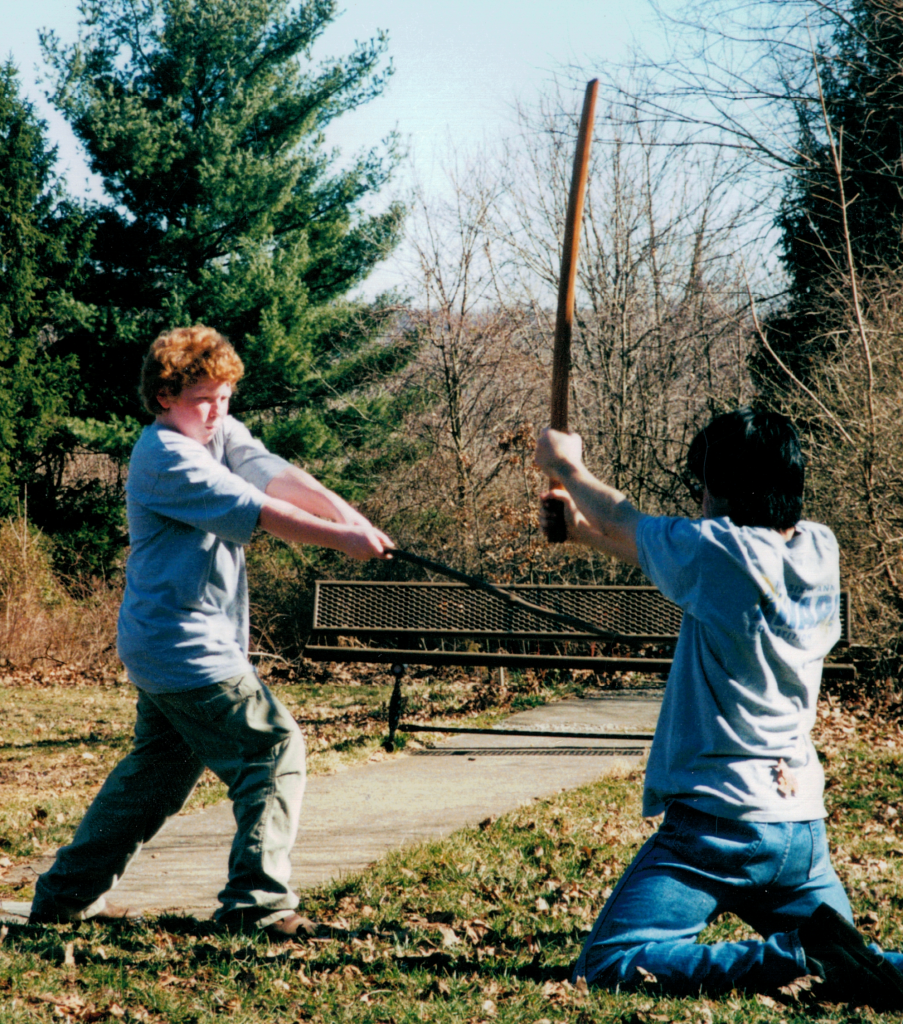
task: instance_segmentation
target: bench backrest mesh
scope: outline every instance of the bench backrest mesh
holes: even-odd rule
[[[440,634],[444,635],[527,634],[552,637],[587,635],[580,630],[508,604],[493,596],[457,583],[380,583],[333,581],[317,581],[313,631],[339,634],[343,629],[356,635],[383,633]],[[682,612],[652,587],[623,587],[519,585],[506,588],[526,601],[581,618],[626,637],[637,638],[677,636]]]
[[[494,596],[459,583],[329,581],[316,581],[312,633],[339,636],[343,631],[361,637],[388,633],[421,636],[528,635],[547,638],[589,636],[578,629],[507,604]],[[634,642],[677,638],[682,612],[654,587],[542,585],[516,585],[505,588],[526,601],[584,619]],[[846,592],[841,595],[842,642],[849,640]]]

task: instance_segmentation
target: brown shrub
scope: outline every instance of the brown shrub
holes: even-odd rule
[[[117,614],[121,593],[117,586],[98,580],[81,581],[65,587],[51,570],[50,541],[20,516],[0,522],[0,661],[8,667],[39,667],[42,663],[113,668],[117,664],[115,639]]]

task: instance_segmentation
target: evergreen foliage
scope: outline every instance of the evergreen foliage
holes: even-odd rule
[[[137,427],[137,371],[148,344],[161,329],[201,321],[229,336],[249,368],[233,406],[286,455],[305,461],[328,460],[335,478],[353,452],[375,445],[392,410],[372,414],[371,381],[405,361],[408,352],[381,339],[387,305],[371,309],[343,298],[395,246],[404,213],[398,203],[373,213],[369,201],[388,179],[397,158],[394,138],[340,167],[324,146],[323,130],[332,119],[380,94],[391,72],[383,33],[348,54],[314,67],[310,50],[337,14],[336,0],[306,0],[293,7],[285,0],[83,0],[80,39],[65,45],[52,31],[41,38],[56,83],[52,99],[72,125],[111,201],[93,210],[92,274],[81,295],[91,308],[91,320],[65,338],[65,350],[77,358],[85,391],[78,415],[96,446],[118,445],[124,423]]]
[[[68,446],[66,423],[70,405],[79,389],[76,361],[60,349],[59,336],[77,326],[84,311],[72,297],[83,276],[86,251],[91,238],[83,212],[67,196],[54,172],[56,150],[48,142],[46,124],[36,116],[33,106],[21,96],[16,68],[10,60],[0,66],[0,515],[8,515],[29,491],[36,504],[47,484],[59,485],[63,455]]]
[[[900,267],[903,250],[903,55],[903,12],[893,0],[845,0],[831,8],[836,26],[830,43],[819,48],[815,56],[825,109],[814,94],[808,103],[798,103],[800,164],[787,186],[777,223],[781,233],[781,256],[790,280],[789,302],[770,323],[770,342],[800,379],[808,380],[822,357],[834,350],[836,333],[848,318],[849,300],[839,282],[849,275],[846,236],[848,231],[856,274],[862,279],[875,279]],[[842,193],[826,128],[830,124],[842,172]],[[763,380],[779,372],[763,358],[756,365]]]

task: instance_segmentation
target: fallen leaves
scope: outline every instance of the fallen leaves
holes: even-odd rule
[[[75,994],[57,995],[43,993],[29,996],[27,1000],[31,1005],[48,1005],[52,1007],[53,1016],[63,1021],[91,1023],[113,1019],[121,1019],[127,1016],[127,1011],[115,1001],[100,1006]],[[136,1021],[159,1021],[160,1017],[150,1014],[144,1006],[129,1007],[128,1016]]]
[[[544,983],[542,990],[542,996],[554,1004],[565,1005],[582,1002],[589,997],[589,989],[585,977],[578,977],[574,985],[567,981],[556,981],[550,980]]]
[[[381,1024],[419,1019],[493,1024],[502,1019],[533,1024],[583,1024],[610,1019],[613,1004],[624,1010],[619,1019],[640,1024],[710,1024],[714,1021],[790,1019],[784,1000],[805,1000],[815,980],[800,979],[756,1004],[746,995],[738,1003],[667,999],[650,989],[615,999],[604,992],[591,996],[585,980],[562,981],[564,966],[575,956],[588,918],[596,912],[630,857],[630,845],[652,827],[639,821],[640,775],[599,786],[590,795],[564,794],[497,820],[488,819],[423,855],[411,850],[312,898],[309,912],[331,923],[329,935],[310,942],[264,947],[249,939],[225,939],[159,926],[145,936],[131,931],[126,945],[114,931],[92,938],[103,942],[108,960],[79,933],[67,957],[64,943],[72,933],[51,933],[51,944],[33,948],[52,966],[25,980],[25,970],[16,975],[17,984],[29,990],[68,982],[73,991],[18,1010],[25,1020],[158,1022],[145,1005],[177,1007],[187,1020],[202,1001],[223,1019],[330,1022],[338,1005],[351,1016]],[[856,896],[861,928],[898,927],[874,894],[898,893],[903,855],[903,828],[890,779],[878,782],[872,765],[850,742],[859,743],[863,725],[845,710],[831,711],[827,729],[829,774],[838,778],[831,799],[848,802],[860,816],[844,835],[836,859],[846,877],[869,882]],[[41,792],[22,805],[28,821],[54,822],[57,809]],[[91,979],[109,976],[120,961],[135,981],[113,995]],[[8,940],[3,943],[3,957],[18,955]],[[28,787],[43,785],[40,775],[28,776]],[[50,812],[44,817],[32,813],[38,804]],[[3,988],[6,1003],[19,993]],[[646,987],[656,983],[647,971]],[[856,804],[848,794],[854,783]]]
[[[823,983],[820,977],[811,975],[807,975],[796,979],[788,984],[779,988],[779,993],[786,998],[797,1001],[808,996],[817,995],[817,987]]]
[[[644,986],[654,986],[658,984],[658,978],[651,972],[639,965],[635,968],[637,973],[640,977],[641,981]]]
[[[443,978],[435,978],[419,993],[418,998],[424,1002],[436,996],[442,999],[448,999],[452,993],[448,981]]]
[[[163,988],[170,987],[191,989],[196,987],[198,983],[198,979],[192,976],[186,977],[179,976],[166,969],[157,974],[156,984]]]
[[[478,946],[489,936],[492,934],[492,929],[488,923],[481,919],[476,919],[464,923],[464,927],[465,933],[468,939],[473,945]]]

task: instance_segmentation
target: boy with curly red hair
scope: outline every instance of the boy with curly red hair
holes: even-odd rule
[[[228,410],[230,397],[245,368],[229,341],[210,327],[198,325],[162,333],[150,346],[141,375],[140,397],[156,420],[144,430],[132,453],[126,490],[131,545],[118,630],[118,651],[139,694],[133,749],[112,771],[80,824],[71,844],[60,850],[52,867],[38,881],[30,919],[34,923],[134,917],[130,910],[108,904],[106,898],[138,851],[184,803],[206,766],[227,784],[237,823],[226,886],[219,895],[218,921],[233,929],[260,929],[280,939],[311,930],[311,922],[297,913],[298,898],[290,888],[290,855],[297,831],[305,778],[305,746],[296,722],[258,678],[248,659],[248,598],[244,550],[256,525],[285,541],[330,547],[357,559],[386,558],[393,542],[346,502],[302,470],[269,452]]]

